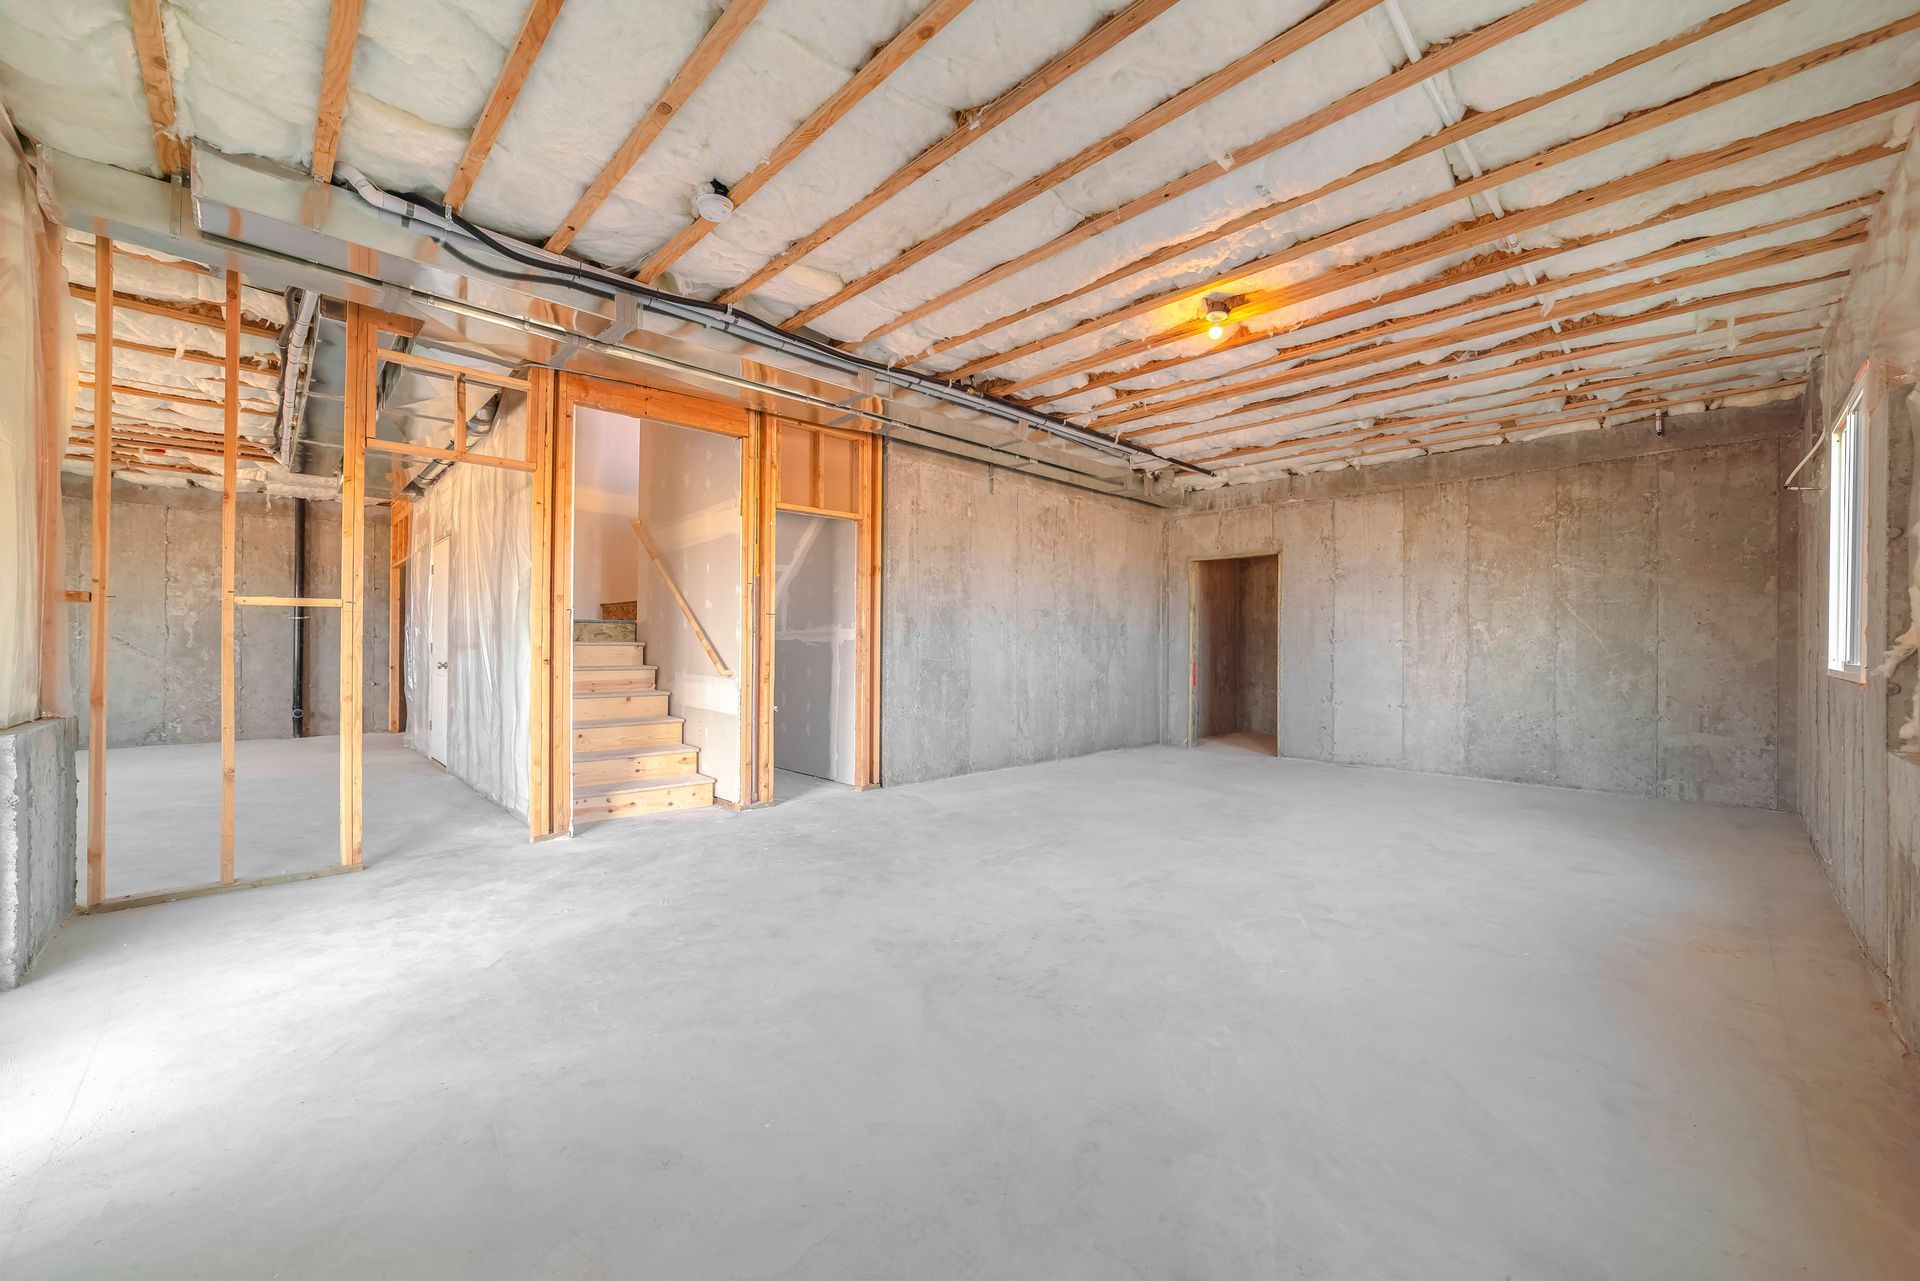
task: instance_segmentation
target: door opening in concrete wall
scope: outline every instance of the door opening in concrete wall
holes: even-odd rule
[[[1189,746],[1210,741],[1276,755],[1279,702],[1279,620],[1280,556],[1259,556],[1198,560],[1191,562],[1191,649]]]
[[[812,790],[818,781],[851,786],[856,780],[858,569],[858,525],[852,520],[781,510],[775,518],[775,611],[774,760],[776,770],[787,776],[776,783],[775,796],[785,800]]]

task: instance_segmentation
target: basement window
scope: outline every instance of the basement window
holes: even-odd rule
[[[1865,584],[1865,531],[1864,470],[1866,422],[1864,410],[1864,388],[1856,388],[1833,426],[1828,444],[1829,559],[1827,632],[1829,672],[1864,683],[1863,601]]]

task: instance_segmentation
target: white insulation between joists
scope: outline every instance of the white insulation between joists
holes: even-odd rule
[[[1221,167],[1210,183],[887,336],[874,354],[896,357],[1066,291],[1149,251],[1262,204],[1310,189],[1433,133],[1439,121],[1424,89],[1405,91],[1265,158],[1228,171],[1220,162],[1235,149],[1387,75],[1406,59],[1402,40],[1377,8],[815,322],[827,335],[850,339],[1095,215],[1198,167]],[[1165,14],[763,288],[749,305],[775,319],[820,298],[1313,14],[1321,0],[1182,0]],[[707,294],[736,283],[952,129],[955,111],[989,102],[1122,8],[1122,0],[978,0],[674,268],[680,287]],[[635,264],[687,223],[693,189],[710,178],[737,181],[924,6],[923,0],[772,0],[585,227],[573,249],[610,266]],[[545,239],[723,9],[722,0],[567,0],[465,208],[477,220],[534,241]],[[525,0],[366,0],[339,157],[387,189],[434,192],[446,186],[525,14]],[[162,5],[181,132],[223,149],[301,165],[309,159],[330,0],[180,0]],[[122,0],[0,7],[0,90],[28,133],[53,146],[151,172],[154,163],[130,28]],[[1435,154],[964,346],[931,363],[947,369],[1168,288],[1233,278],[1236,290],[1277,287],[1433,234],[1485,211],[1464,199],[1253,278],[1230,277],[1233,265],[1454,187],[1458,157]],[[1798,0],[1472,140],[1478,166],[1491,171],[1665,102],[1908,14],[1911,0]],[[1512,214],[1655,164],[1868,98],[1920,79],[1920,36],[1907,35],[1495,190],[1498,206]],[[1443,101],[1481,113],[1554,87],[1732,8],[1735,0],[1591,0],[1446,72]],[[1770,179],[1855,146],[1906,140],[1910,119],[1889,117],[1518,235],[1524,249],[1616,229],[1701,195]],[[1885,166],[1865,166],[1539,265],[1543,279],[1878,190]],[[1428,50],[1525,7],[1522,0],[1398,0],[1410,35]],[[1191,318],[1192,304],[1158,309],[994,371],[1025,376]],[[1313,336],[1313,315],[1436,276],[1465,255],[1414,267],[1255,321]],[[1051,406],[1083,415],[1124,391],[1236,368],[1274,353],[1263,343]],[[1501,283],[1498,276],[1338,322],[1349,329],[1472,297]],[[1121,368],[1206,347],[1199,342],[1117,361]],[[1713,251],[1700,261],[1798,237],[1791,232]],[[1713,293],[1753,283],[1744,276],[1711,285]]]

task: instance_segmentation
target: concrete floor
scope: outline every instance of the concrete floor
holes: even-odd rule
[[[1151,748],[861,794],[828,791],[767,810],[604,825],[572,843],[525,846],[516,825],[423,790],[403,835],[369,817],[370,867],[360,874],[79,920],[63,929],[30,982],[0,1004],[0,1276],[46,1277],[953,1278],[1620,1278],[1903,1278],[1920,1273],[1920,1073],[1903,1056],[1796,819],[1780,815],[1265,758],[1246,752]]]

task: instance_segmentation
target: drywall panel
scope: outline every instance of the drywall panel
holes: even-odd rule
[[[1072,489],[970,461],[889,441],[885,456],[885,542],[882,619],[882,777],[886,783],[910,782],[1155,741],[1160,733],[1164,663],[1161,516],[1155,508]]]
[[[1660,459],[1643,457],[1557,471],[1558,523],[1554,557],[1555,702],[1555,755],[1560,783],[1617,792],[1647,793],[1655,789],[1657,656],[1664,628],[1657,617],[1661,595],[1656,553]],[[1757,604],[1772,607],[1763,590]]]
[[[1356,763],[1398,766],[1404,762],[1403,710],[1404,582],[1404,507],[1400,491],[1339,500],[1334,504],[1334,682],[1339,695],[1333,707],[1333,758]]]
[[[776,768],[852,785],[856,774],[855,732],[857,712],[858,527],[851,521],[783,511],[776,515],[774,738]]]

